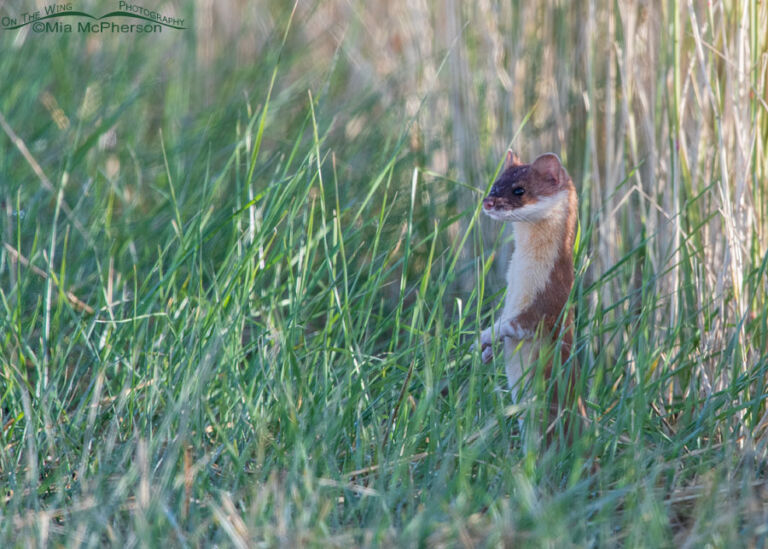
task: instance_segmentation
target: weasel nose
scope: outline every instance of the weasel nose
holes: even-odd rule
[[[495,198],[493,197],[486,197],[483,201],[483,208],[487,210],[493,208],[495,205]]]

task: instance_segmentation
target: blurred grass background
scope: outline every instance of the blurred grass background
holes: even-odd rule
[[[456,2],[269,1],[201,0],[144,6],[185,19],[186,30],[142,36],[0,30],[0,380],[1,545],[277,546],[423,545],[763,546],[768,534],[766,463],[767,275],[768,10],[765,2]],[[510,145],[526,161],[547,150],[559,154],[580,191],[581,211],[573,305],[577,321],[575,362],[582,368],[579,390],[590,416],[575,445],[538,450],[520,443],[500,359],[485,367],[467,348],[500,304],[511,239],[501,226],[480,217],[478,204]],[[0,18],[30,11],[32,4],[11,0],[0,5]],[[99,15],[116,7],[86,0],[73,7]]]

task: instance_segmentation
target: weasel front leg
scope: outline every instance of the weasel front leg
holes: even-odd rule
[[[492,359],[493,355],[492,346],[495,341],[499,341],[506,337],[516,340],[520,340],[531,339],[535,333],[535,327],[529,326],[521,320],[519,316],[512,319],[500,319],[495,322],[493,326],[482,331],[480,341],[482,353],[482,359],[484,363],[488,363]],[[476,344],[472,344],[472,349],[476,348]]]
[[[535,326],[524,323],[519,316],[513,319],[503,323],[503,337],[508,337],[517,340],[521,340],[532,339],[535,334]]]

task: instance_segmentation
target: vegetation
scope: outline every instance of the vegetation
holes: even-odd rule
[[[187,29],[140,35],[0,31],[0,380],[0,546],[379,546],[762,546],[768,535],[766,460],[768,341],[768,104],[768,9],[765,2],[560,2],[298,2],[197,1],[155,8],[184,19]],[[557,432],[550,447],[522,441],[516,423],[548,395],[540,382],[525,405],[511,406],[501,359],[485,366],[468,347],[499,309],[511,239],[500,225],[480,217],[479,204],[510,145],[525,161],[549,149],[560,155],[579,189],[581,214],[572,305],[577,323],[574,359],[588,418],[571,446]],[[28,9],[13,1],[0,6],[0,19]],[[85,1],[76,9],[101,14],[102,5]]]

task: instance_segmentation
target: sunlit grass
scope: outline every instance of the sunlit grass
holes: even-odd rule
[[[364,74],[371,59],[382,63],[398,48],[370,57],[379,35],[365,35],[368,12],[361,5],[334,51],[311,33],[329,4],[310,9],[268,6],[274,22],[258,56],[239,64],[221,44],[215,64],[200,63],[192,32],[132,41],[104,39],[95,47],[81,37],[1,35],[0,84],[0,229],[0,469],[2,473],[1,544],[240,546],[461,545],[739,546],[765,544],[766,309],[766,113],[763,69],[765,6],[695,8],[670,3],[656,18],[658,55],[650,66],[639,45],[629,58],[628,26],[652,16],[631,5],[595,9],[577,3],[571,8],[498,7],[510,20],[470,9],[462,35],[384,78]],[[530,410],[511,406],[501,360],[485,366],[468,346],[499,309],[508,237],[499,226],[481,220],[478,203],[514,134],[513,147],[532,155],[566,138],[560,153],[579,189],[581,209],[572,306],[576,317],[576,353],[562,368],[579,368],[578,392],[588,415],[571,446],[558,436],[549,448],[523,443],[516,425]],[[493,90],[506,76],[483,64],[489,45],[475,39],[482,28],[500,33],[515,22],[517,58],[500,60],[515,78],[514,64],[541,62],[543,78],[531,81],[507,103]],[[626,95],[631,78],[638,89],[658,88],[655,110]],[[612,19],[609,49],[580,33]],[[424,20],[413,30],[399,11],[387,20],[398,32],[430,36]],[[746,76],[733,68],[737,40],[749,45]],[[581,75],[553,57],[577,56],[592,71]],[[755,93],[727,102],[740,78],[747,78]],[[456,105],[474,99],[475,120]],[[467,63],[477,80],[461,80],[461,63]],[[409,81],[410,70],[423,70],[424,80]],[[532,390],[540,404],[548,387]]]

